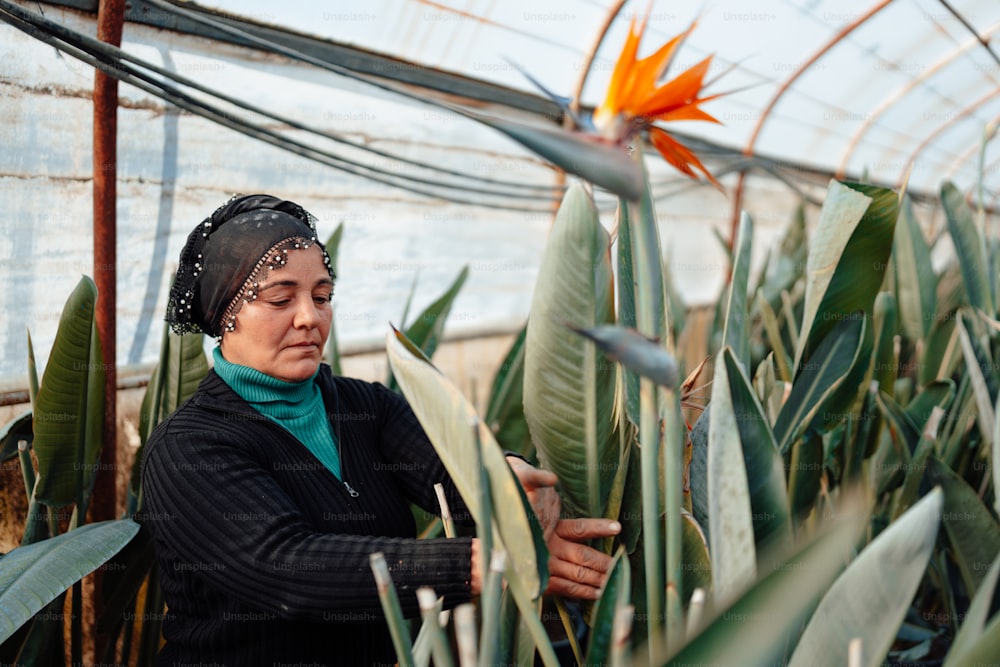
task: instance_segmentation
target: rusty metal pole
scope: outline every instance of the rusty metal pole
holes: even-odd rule
[[[95,70],[93,101],[93,241],[94,280],[98,291],[95,316],[96,328],[100,336],[105,374],[105,413],[102,434],[102,449],[90,507],[91,520],[96,521],[114,519],[117,515],[117,444],[116,302],[117,227],[116,212],[118,81],[99,70]],[[97,39],[120,47],[123,29],[125,0],[99,0]],[[97,571],[93,591],[95,619],[103,612],[102,573]],[[97,633],[95,620],[91,636],[96,656],[109,639]]]
[[[98,469],[91,506],[92,521],[115,519],[117,502],[116,466],[117,462],[116,405],[116,240],[117,113],[118,101],[118,81],[99,70],[95,70],[93,105],[93,234],[94,278],[98,291],[95,320],[101,341],[104,366],[106,370],[105,393],[105,415],[102,440],[101,463]],[[100,0],[98,10],[97,39],[116,46],[121,45],[125,0]]]

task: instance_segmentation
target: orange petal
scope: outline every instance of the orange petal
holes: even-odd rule
[[[675,53],[678,46],[687,33],[682,33],[667,42],[654,54],[637,62],[634,69],[633,86],[627,93],[624,108],[631,111],[637,108],[656,92],[657,82]]]
[[[634,16],[630,26],[629,35],[616,63],[607,91],[604,102],[595,110],[595,115],[604,114],[613,115],[619,113],[622,107],[623,94],[631,85],[631,80],[637,52],[642,33],[645,27],[645,18],[640,29],[636,30],[636,20]]]
[[[659,127],[649,127],[650,141],[667,162],[683,173],[696,180],[698,177],[694,170],[696,169],[704,174],[711,183],[721,190],[723,189],[721,185],[702,163],[692,151],[675,140]]]
[[[655,116],[695,102],[701,89],[704,77],[711,63],[712,56],[709,56],[662,86],[640,106],[635,109],[636,115]]]
[[[650,118],[650,122],[654,121],[661,121],[665,122],[687,120],[698,120],[722,124],[719,120],[703,110],[698,106],[703,100],[699,100],[697,103],[684,106],[657,116]]]

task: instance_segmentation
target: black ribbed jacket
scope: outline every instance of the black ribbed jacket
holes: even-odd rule
[[[444,482],[451,508],[459,518],[468,511],[406,401],[381,385],[332,375],[324,364],[317,378],[340,451],[343,484],[288,431],[257,412],[212,371],[201,384],[196,394],[154,431],[145,448],[143,464],[144,521],[153,530],[161,585],[168,609],[163,628],[165,640],[157,665],[359,665],[394,664],[395,656],[369,564],[370,553],[384,552],[406,615],[417,616],[415,589],[426,584],[445,597],[446,608],[469,599],[471,540],[467,538],[417,540],[410,501],[430,512],[439,512],[433,483]]]

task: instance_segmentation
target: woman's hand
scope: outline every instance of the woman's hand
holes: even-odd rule
[[[512,469],[524,489],[531,505],[542,526],[546,544],[549,550],[549,584],[546,592],[567,597],[583,599],[598,599],[612,561],[611,557],[585,544],[587,540],[614,536],[620,532],[622,526],[616,521],[594,518],[560,519],[561,501],[554,487],[559,479],[550,471],[539,470],[520,458],[506,457]]]
[[[536,468],[520,458],[508,456],[506,460],[520,483],[542,527],[546,545],[554,534],[556,525],[560,518],[561,506],[561,500],[554,487],[559,480],[553,472]]]

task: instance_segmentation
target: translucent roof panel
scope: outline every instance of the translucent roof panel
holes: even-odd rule
[[[722,123],[679,122],[668,129],[744,152],[895,185],[910,173],[910,188],[934,193],[946,177],[967,190],[975,184],[984,129],[1000,117],[1000,47],[987,48],[1000,28],[1000,3],[995,0],[953,0],[946,4],[935,0],[769,0],[752,4],[739,0],[719,0],[700,7],[682,7],[676,2],[653,2],[640,55],[647,54],[696,20],[698,25],[682,47],[668,77],[714,53],[709,79],[718,76],[710,91],[731,93],[704,106]],[[521,66],[556,94],[573,96],[588,56],[601,37],[600,31],[617,3],[609,0],[374,0],[323,7],[303,0],[289,0],[279,6],[259,0],[207,0],[203,5],[359,48],[520,90],[538,91],[518,70]],[[585,106],[599,104],[632,19],[646,12],[648,3],[632,0],[624,4],[600,42],[581,97]],[[994,203],[1000,191],[1000,150],[993,143],[986,151],[986,189]]]

